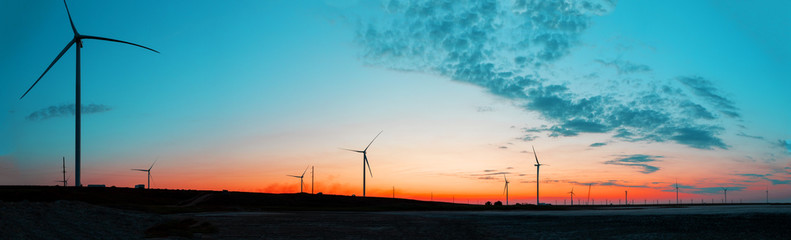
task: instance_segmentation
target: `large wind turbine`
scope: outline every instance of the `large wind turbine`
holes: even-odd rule
[[[366,195],[365,193],[366,187],[366,174],[365,176],[366,164],[368,167],[368,171],[372,178],[372,172],[367,157],[367,150],[378,136],[383,132],[383,130],[378,134],[377,134],[364,150],[357,150],[341,148],[344,150],[346,150],[363,154],[363,197],[367,196]]]
[[[504,189],[504,193],[506,197],[506,205],[509,205],[508,192],[509,188],[508,187],[509,181],[507,179],[506,175],[504,174],[503,173],[504,177],[505,184]]]
[[[159,53],[158,51],[141,45],[129,42],[102,37],[86,35],[82,35],[78,33],[70,15],[67,4],[64,0],[71,27],[73,31],[74,35],[73,37],[40,76],[20,98],[20,101],[35,86],[50,69],[65,53],[72,45],[76,44],[78,46],[75,48],[76,54],[76,92],[75,96],[76,100],[75,107],[75,169],[75,186],[81,186],[80,177],[80,168],[81,158],[80,154],[81,124],[81,83],[80,50],[83,46],[82,39],[91,39],[122,43],[140,47],[155,52]]]
[[[137,171],[147,172],[147,178],[148,182],[147,184],[147,188],[150,189],[151,173],[150,174],[152,167],[153,169],[154,164],[159,160],[157,158],[148,169],[132,169],[130,170]]]
[[[303,172],[303,174],[299,176],[293,175],[286,175],[288,176],[298,178],[300,179],[300,193],[303,193],[303,179],[306,172],[306,170],[310,167],[306,167],[306,168]]]
[[[536,192],[536,197],[537,201],[536,204],[537,206],[540,205],[539,198],[539,172],[541,164],[540,163],[537,157],[537,154],[534,148],[534,146],[531,146],[533,150],[536,163],[537,164],[533,165],[537,167],[537,179],[536,183],[537,187]]]

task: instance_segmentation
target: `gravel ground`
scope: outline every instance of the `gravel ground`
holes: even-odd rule
[[[750,205],[746,206],[695,206],[680,208],[661,208],[657,207],[622,209],[550,211],[416,211],[382,212],[305,211],[295,212],[213,212],[170,214],[164,215],[104,207],[75,201],[33,202],[0,202],[0,239],[143,239],[146,231],[164,234],[163,239],[212,239],[787,239],[791,234],[791,206]]]
[[[472,212],[257,212],[200,213],[189,216],[212,223],[220,231],[210,236],[214,239],[787,239],[791,234],[791,209],[787,206],[714,206],[710,208],[695,208],[608,210],[562,211],[494,211]]]
[[[143,239],[144,230],[161,221],[164,217],[153,214],[103,207],[74,201],[34,202],[6,202],[0,201],[0,239]]]

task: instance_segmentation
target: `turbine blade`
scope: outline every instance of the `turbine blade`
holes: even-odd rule
[[[378,133],[375,137],[368,145],[363,151],[367,151],[367,150],[375,140],[383,131],[383,130],[379,132],[381,133]]]
[[[146,172],[150,170],[144,169],[132,169],[130,170],[142,171]]]
[[[300,177],[300,178],[304,177],[305,174],[307,169],[309,168],[309,166],[307,167],[306,168],[303,172],[303,173]]]
[[[40,80],[51,68],[65,53],[75,42],[76,38],[73,38],[66,46],[57,56],[45,70],[40,76],[31,86],[20,98],[20,101]]]
[[[338,149],[345,150],[359,153],[364,153],[363,151],[350,149],[343,148],[340,148]]]
[[[152,164],[149,168],[148,170],[150,171],[153,167],[154,165],[158,160],[158,157]]]
[[[161,53],[157,51],[148,47],[143,46],[138,44],[133,43],[120,40],[113,39],[95,36],[84,35],[80,35],[80,38],[89,39],[103,40],[107,41],[111,41],[116,42],[123,43],[139,47],[158,53]]]
[[[74,24],[67,5],[65,0],[63,1],[67,11],[67,15],[68,15],[71,26],[72,29],[75,36],[80,35],[77,32],[76,28]]]
[[[298,178],[300,178],[300,176],[290,175],[286,175],[288,176]]]
[[[539,165],[540,165],[539,161],[537,157],[537,154],[534,148],[534,146],[531,146],[533,150],[536,163]]]
[[[368,161],[367,156],[364,155],[364,159],[365,163],[368,167],[369,173],[371,177],[373,177],[372,175],[372,171],[370,165]]]

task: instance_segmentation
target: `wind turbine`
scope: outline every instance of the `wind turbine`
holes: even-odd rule
[[[132,169],[130,170],[137,171],[147,172],[147,180],[148,178],[147,188],[150,189],[151,175],[151,170],[156,162],[158,161],[158,158],[157,158],[148,169]]]
[[[587,197],[587,203],[585,204],[590,205],[590,194],[592,183],[589,183],[589,187]]]
[[[574,187],[571,188],[573,189],[569,192],[571,201],[571,205],[573,206],[573,199],[574,195],[575,195],[573,191]]]
[[[679,186],[678,188],[677,178],[676,180],[675,186],[676,194],[676,199],[677,205],[679,204],[679,200],[678,196],[679,192]]]
[[[769,197],[768,184],[766,187],[766,203],[769,204]]]
[[[300,193],[304,192],[303,191],[303,179],[307,169],[309,168],[307,166],[306,168],[303,172],[303,174],[299,176],[293,175],[286,175],[288,176],[298,178],[300,179]]]
[[[722,188],[724,192],[724,199],[723,203],[727,203],[727,190],[729,190],[725,187],[722,187]]]
[[[628,190],[625,190],[625,205],[628,205]]]
[[[80,50],[83,46],[82,39],[91,39],[122,43],[139,47],[158,53],[158,51],[141,45],[129,42],[102,37],[79,34],[73,22],[65,0],[64,0],[71,27],[73,31],[74,35],[64,48],[49,65],[45,70],[24,94],[20,98],[20,100],[26,96],[31,90],[51,68],[65,53],[72,45],[76,44],[78,46],[75,48],[76,54],[76,92],[75,96],[76,100],[75,107],[75,129],[75,186],[79,187],[81,186],[80,177],[80,169],[81,157],[80,153],[81,135],[81,83]]]
[[[507,178],[505,174],[503,174],[505,183],[504,190],[504,192],[506,196],[506,205],[509,205],[508,193],[509,187],[508,189],[509,180],[508,182]]]
[[[355,152],[364,154],[363,155],[363,197],[367,196],[366,195],[365,193],[366,187],[366,174],[365,176],[366,164],[368,167],[368,171],[372,178],[372,174],[371,170],[370,165],[367,158],[367,150],[375,140],[383,131],[383,130],[378,134],[377,134],[364,150],[357,150],[341,148],[344,150]]]
[[[541,164],[540,163],[537,157],[537,154],[534,148],[534,146],[531,146],[533,150],[536,163],[537,164],[533,165],[537,167],[537,179],[536,183],[537,187],[536,192],[536,200],[537,198],[536,204],[537,206],[540,205],[539,198],[539,172]]]

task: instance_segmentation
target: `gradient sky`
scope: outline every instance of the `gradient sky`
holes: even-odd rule
[[[591,199],[617,201],[627,191],[636,202],[675,199],[673,185],[677,180],[683,201],[722,201],[721,187],[728,187],[729,200],[764,201],[767,187],[772,201],[791,202],[791,94],[791,2],[785,1],[521,1],[344,1],[69,1],[70,10],[79,33],[129,41],[160,50],[160,54],[125,45],[85,39],[82,54],[83,147],[82,183],[130,187],[145,182],[145,174],[129,169],[147,167],[158,158],[152,171],[154,188],[227,190],[282,193],[299,191],[299,180],[285,176],[299,174],[308,166],[315,165],[315,191],[331,194],[362,194],[362,156],[338,148],[362,149],[380,131],[384,131],[368,151],[374,178],[368,178],[368,195],[390,196],[393,187],[399,197],[477,202],[503,200],[503,172],[510,178],[510,202],[535,203],[535,171],[531,145],[546,166],[541,168],[542,200],[563,201],[573,187],[578,197],[587,198],[587,184],[591,184]],[[0,80],[0,185],[54,185],[60,177],[62,155],[66,157],[68,175],[74,177],[74,49],[70,50],[23,100],[19,98],[73,36],[63,4],[54,1],[0,1]]]

